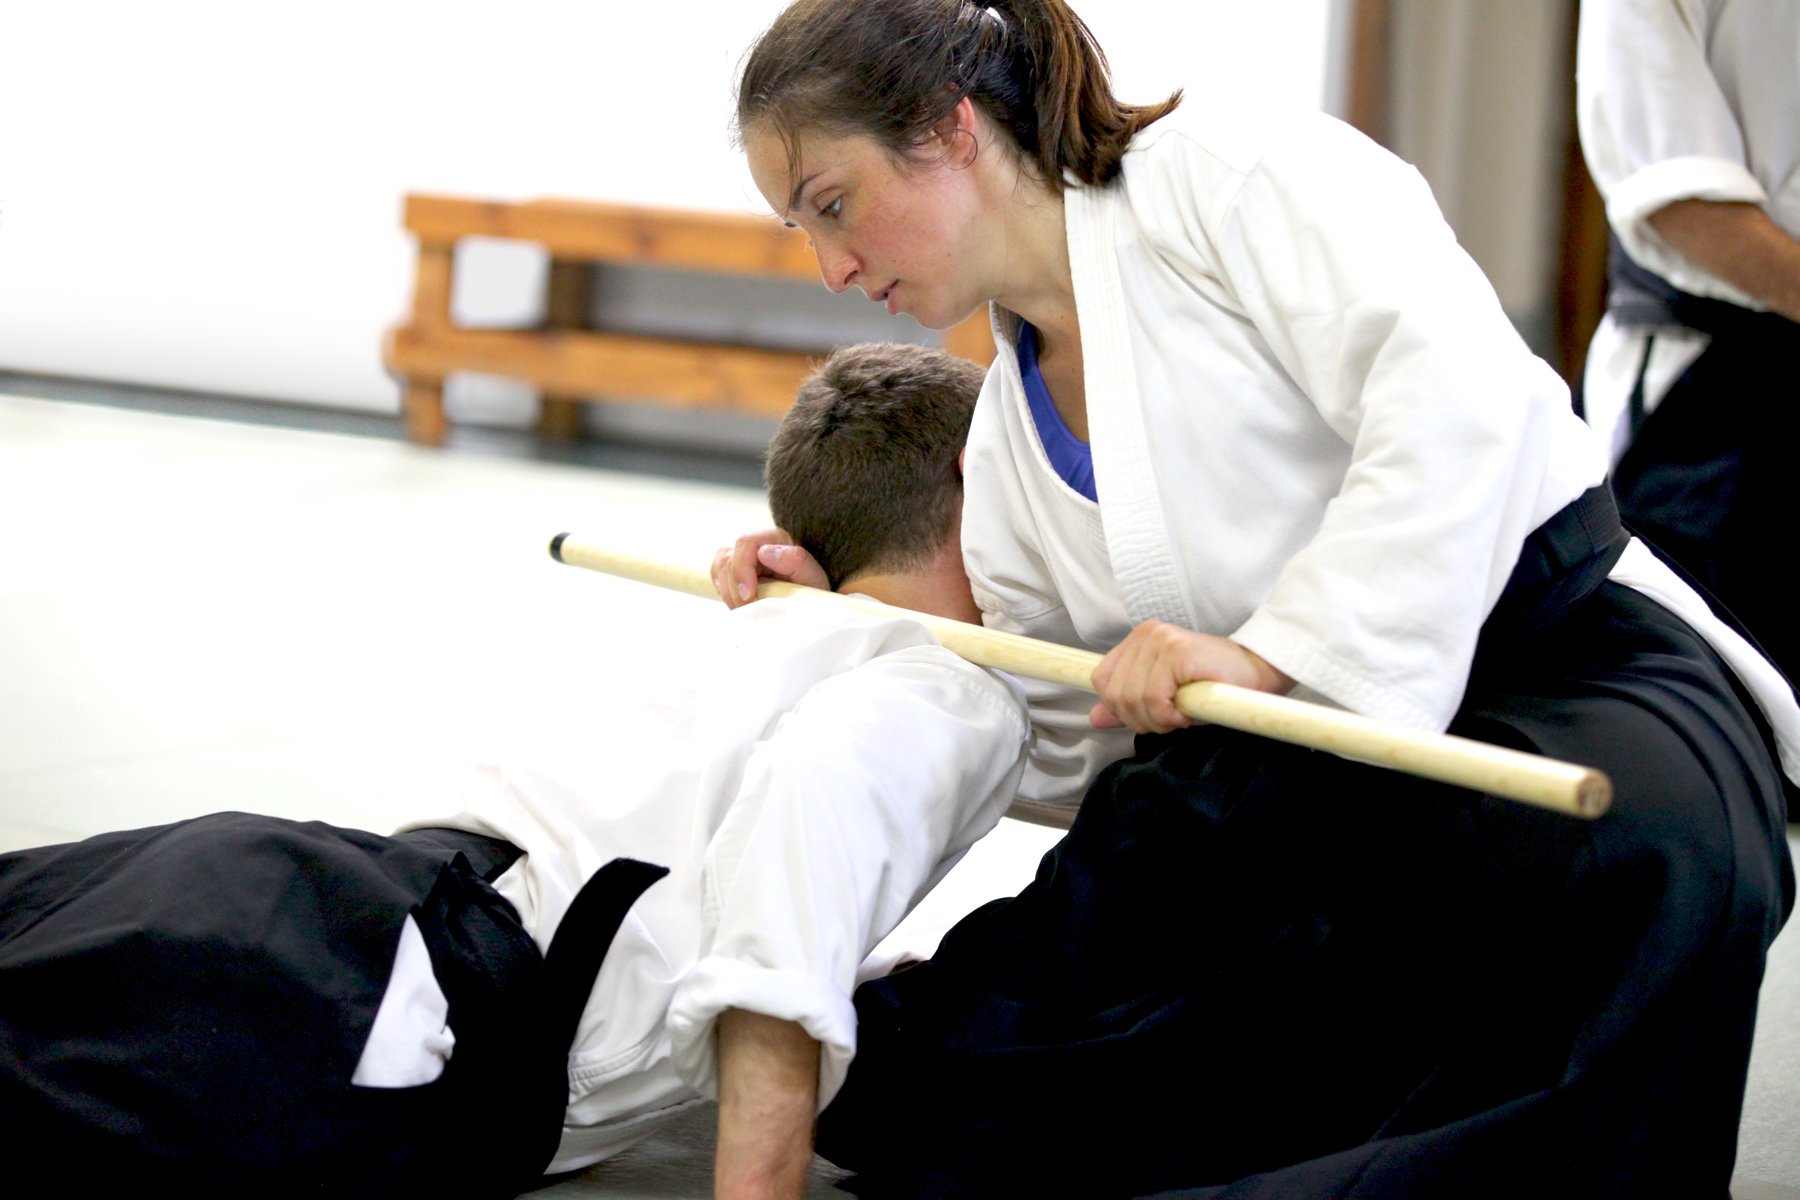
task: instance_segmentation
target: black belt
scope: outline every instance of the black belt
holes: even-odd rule
[[[1741,334],[1794,337],[1800,326],[1777,313],[1749,309],[1729,301],[1687,293],[1630,258],[1615,234],[1609,242],[1609,285],[1608,308],[1618,322],[1628,326],[1681,326],[1717,337]]]
[[[455,830],[429,829],[400,836],[455,852],[427,897],[413,912],[449,1005],[449,1021],[458,1038],[442,1080],[452,1106],[482,1112],[481,1153],[468,1156],[465,1195],[512,1195],[538,1180],[558,1149],[568,1098],[568,1055],[603,960],[630,907],[649,886],[669,873],[666,867],[617,857],[598,870],[577,893],[542,957],[513,909],[488,883],[519,857],[520,850],[505,842]]]
[[[1602,484],[1589,489],[1556,513],[1527,538],[1508,582],[1481,630],[1478,656],[1551,628],[1604,583],[1629,541],[1609,486]]]

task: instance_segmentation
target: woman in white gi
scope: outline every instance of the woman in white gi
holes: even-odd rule
[[[1603,767],[1617,788],[1615,815],[1591,826],[1211,730],[1139,739],[1136,757],[1095,782],[1069,839],[1017,901],[982,911],[932,963],[858,994],[864,1048],[823,1146],[897,1191],[1086,1195],[1227,1183],[1231,1194],[1725,1194],[1763,953],[1793,902],[1780,761],[1800,772],[1800,710],[1778,674],[1639,543],[1628,541],[1605,489],[1606,455],[1570,409],[1566,386],[1522,344],[1412,169],[1321,114],[1176,111],[1180,96],[1147,108],[1111,96],[1103,59],[1061,0],[800,0],[747,58],[737,104],[743,145],[759,189],[779,216],[811,235],[826,283],[944,328],[989,301],[999,351],[969,436],[963,547],[988,625],[1105,650],[1094,724],[1156,734],[1182,729],[1174,690],[1188,680],[1293,692],[1420,728],[1455,730]],[[1102,765],[1130,751],[1124,733],[1095,733],[1085,702],[1041,688],[1031,800],[1074,803]],[[741,539],[714,571],[730,603],[759,572],[819,581],[778,530]],[[1194,1094],[1165,1127],[1132,1100],[1172,1076]]]

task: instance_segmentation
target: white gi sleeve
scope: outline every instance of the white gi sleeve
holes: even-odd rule
[[[828,1103],[842,1084],[855,1050],[855,1017],[851,997],[860,963],[975,840],[992,828],[1006,808],[1019,775],[1028,735],[1023,703],[1008,684],[931,644],[893,651],[815,685],[752,752],[730,811],[708,848],[702,871],[702,941],[699,961],[674,990],[668,1020],[675,1066],[683,1081],[707,1097],[717,1095],[716,1018],[729,1007],[798,1022],[822,1045],[819,1104]]]
[[[1685,290],[1759,308],[1750,298],[1689,263],[1655,232],[1646,219],[1670,203],[1688,198],[1768,205],[1770,195],[1747,166],[1745,135],[1707,60],[1707,44],[1714,7],[1702,0],[1584,0],[1577,41],[1577,120],[1586,161],[1605,202],[1609,222],[1632,259]]]
[[[1348,467],[1314,537],[1282,566],[1267,597],[1232,636],[1302,683],[1349,709],[1423,728],[1444,729],[1458,707],[1480,627],[1505,585],[1527,534],[1605,473],[1605,460],[1591,434],[1572,413],[1565,384],[1519,338],[1486,278],[1459,246],[1418,173],[1340,122],[1311,118],[1287,123],[1218,211],[1204,212],[1185,180],[1200,173],[1185,155],[1162,155],[1160,187],[1179,204],[1189,188],[1186,250],[1195,271],[1214,270],[1284,371],[1351,451]]]

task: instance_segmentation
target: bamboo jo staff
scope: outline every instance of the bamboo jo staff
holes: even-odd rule
[[[1589,820],[1604,813],[1611,803],[1611,781],[1598,770],[1446,734],[1433,734],[1317,704],[1215,682],[1197,682],[1183,685],[1174,696],[1177,707],[1191,718],[1362,761]],[[1091,674],[1101,660],[1100,654],[928,614],[912,613],[946,648],[975,664],[1094,692]],[[617,552],[561,532],[552,539],[549,552],[557,561],[710,599],[716,596],[708,571]],[[760,597],[831,592],[766,580],[757,589]],[[850,596],[836,596],[843,603],[884,609],[888,606]]]

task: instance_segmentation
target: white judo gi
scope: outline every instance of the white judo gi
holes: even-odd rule
[[[1457,710],[1481,625],[1509,577],[1525,536],[1606,475],[1607,459],[1589,429],[1571,411],[1565,384],[1517,338],[1486,279],[1460,249],[1418,174],[1333,118],[1310,112],[1256,122],[1181,109],[1135,139],[1115,186],[1065,190],[1067,232],[1083,347],[1087,411],[1099,504],[1077,495],[1049,467],[1031,419],[1016,363],[1017,317],[995,307],[996,359],[978,405],[968,445],[963,542],[972,585],[989,626],[1105,651],[1144,619],[1234,638],[1298,680],[1301,695],[1419,728],[1443,730]],[[1642,546],[1633,542],[1611,576],[1653,596],[1699,630],[1751,688],[1779,737],[1788,774],[1800,776],[1800,710],[1779,675]],[[1129,750],[1126,734],[1095,735],[1085,721],[1091,699],[1028,681],[1038,739],[1022,794],[1035,803],[1071,804],[1099,766]]]
[[[503,839],[525,853],[495,884],[545,949],[575,894],[599,866],[622,854],[671,869],[636,901],[606,955],[569,1058],[569,1102],[561,1146],[549,1171],[572,1170],[624,1149],[687,1104],[718,1091],[714,1022],[731,1007],[798,1022],[822,1045],[820,1105],[836,1094],[856,1049],[852,992],[867,954],[1006,810],[1022,768],[1028,732],[1021,699],[1011,681],[958,659],[901,611],[872,616],[829,598],[797,596],[720,613],[692,657],[706,673],[650,707],[640,728],[598,730],[593,744],[574,748],[569,764],[483,771],[458,814],[411,823],[407,828],[453,827]]]

